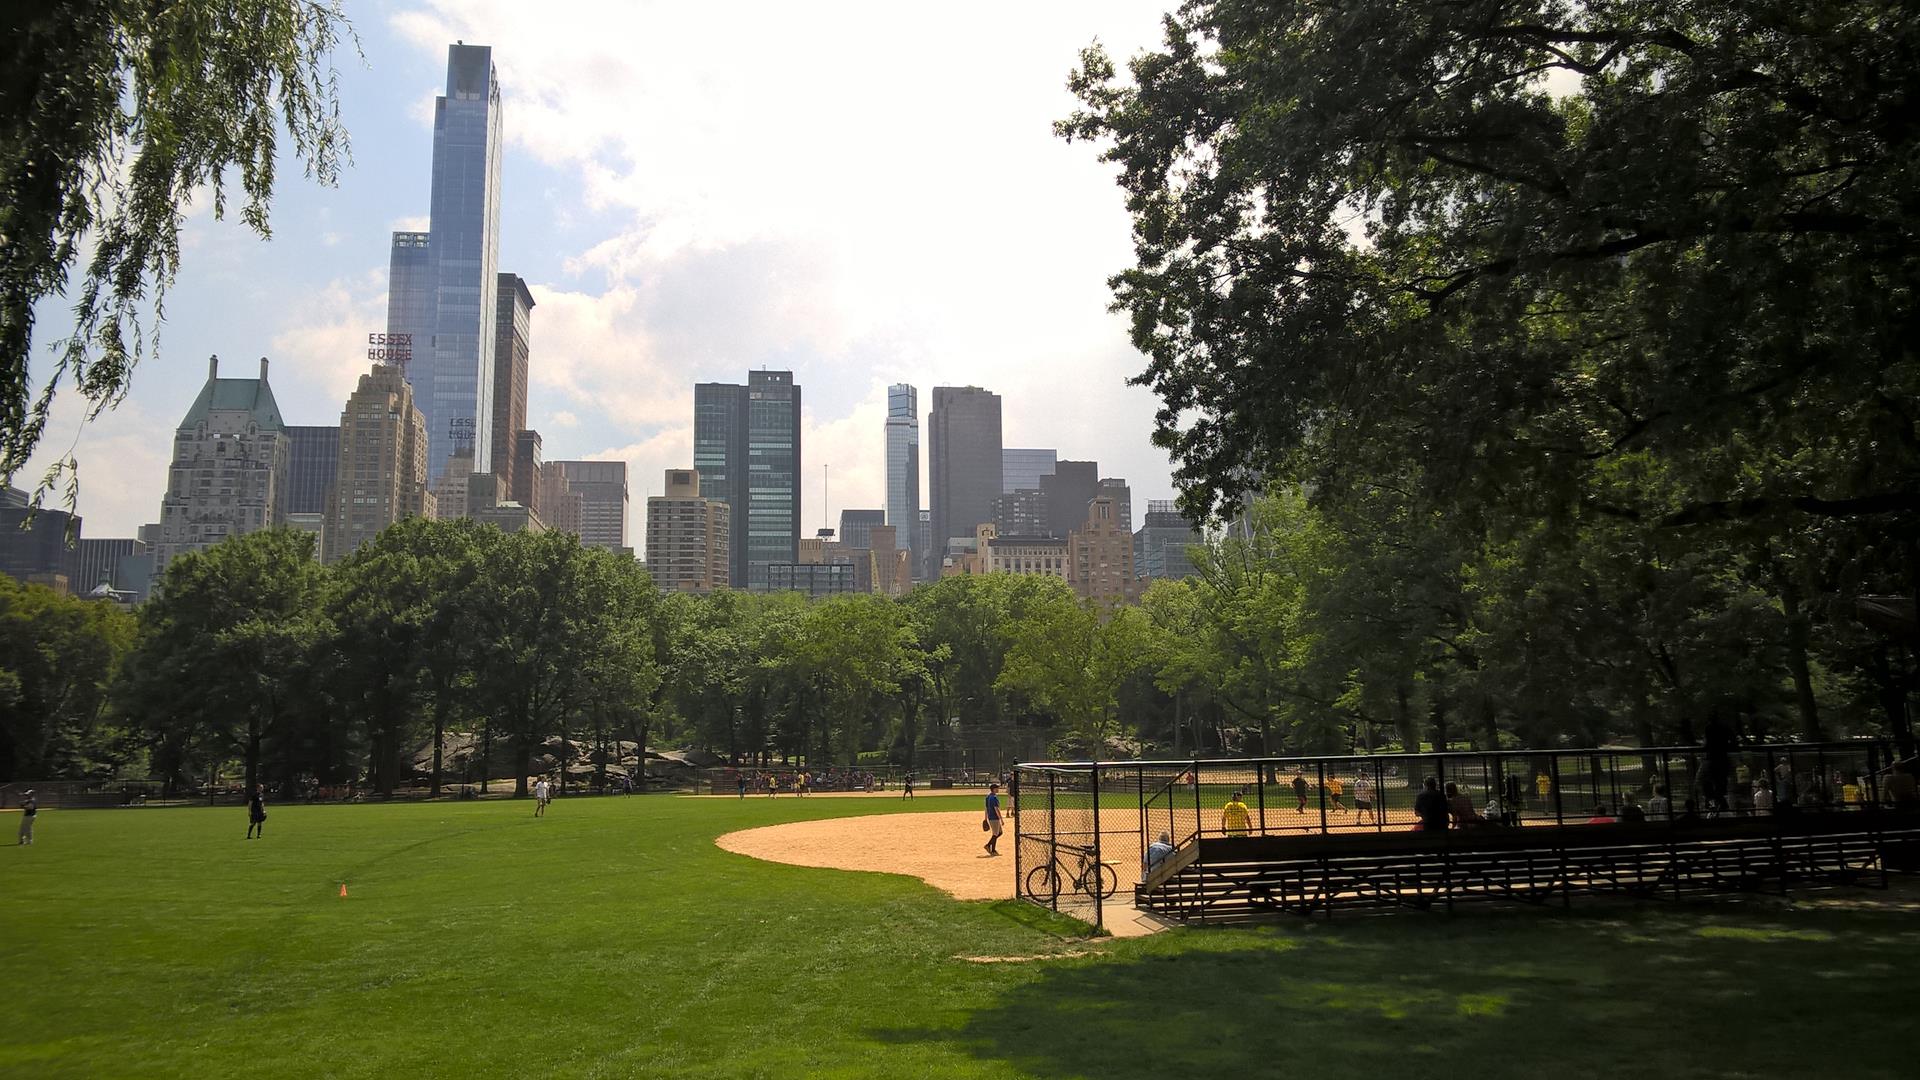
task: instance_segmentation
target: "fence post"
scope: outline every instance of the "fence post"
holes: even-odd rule
[[[1256,760],[1255,764],[1256,772],[1256,797],[1260,823],[1259,834],[1265,836],[1265,815],[1264,790],[1267,773],[1269,766],[1266,758]]]
[[[1048,825],[1049,835],[1048,852],[1050,864],[1057,873],[1061,868],[1058,857],[1057,824],[1057,803],[1056,774],[1052,769],[1048,771]],[[1054,911],[1058,912],[1059,881],[1056,879],[1049,906]]]
[[[1018,763],[1009,772],[1009,783],[1008,800],[1011,806],[1014,829],[1015,869],[1015,879],[1016,899],[1023,887],[1020,807],[1018,795],[1019,779]]]
[[[1323,837],[1328,833],[1327,814],[1326,768],[1325,759],[1319,759],[1317,763],[1318,781],[1319,789],[1318,794],[1320,825],[1320,833]]]
[[[1103,867],[1101,856],[1101,812],[1099,779],[1100,767],[1097,762],[1091,765],[1091,781],[1093,812],[1093,842],[1092,891],[1094,898],[1095,915],[1094,926],[1103,928],[1103,899],[1101,885],[1101,871]]]

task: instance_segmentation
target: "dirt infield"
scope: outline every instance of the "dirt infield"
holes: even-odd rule
[[[805,821],[740,831],[721,836],[714,841],[722,849],[764,860],[804,866],[912,875],[962,900],[1010,899],[1015,893],[1012,830],[1002,837],[1000,857],[987,857],[982,849],[981,812],[976,810],[954,812],[890,814]]]

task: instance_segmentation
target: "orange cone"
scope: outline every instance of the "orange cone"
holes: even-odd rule
[[[339,897],[343,899],[348,898],[348,892],[347,885],[343,882],[340,887]]]

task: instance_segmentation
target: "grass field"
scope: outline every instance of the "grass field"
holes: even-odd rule
[[[1666,907],[1618,906],[1342,919],[1247,930],[1182,930],[1131,941],[1079,941],[1017,903],[958,903],[912,879],[773,865],[716,850],[711,839],[734,829],[809,817],[972,808],[976,798],[719,800],[641,797],[565,800],[536,822],[526,802],[272,808],[266,840],[245,842],[243,809],[44,812],[36,847],[0,849],[0,1077],[462,1076],[975,1077],[1532,1076],[1574,1070],[1597,1076],[1912,1076],[1913,969],[1920,952],[1920,912],[1757,901]],[[961,957],[1080,954],[1024,963],[975,963]]]

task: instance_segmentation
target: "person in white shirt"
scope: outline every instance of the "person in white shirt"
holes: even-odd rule
[[[1356,779],[1354,786],[1354,807],[1355,823],[1358,823],[1363,812],[1377,822],[1379,818],[1375,805],[1375,787],[1370,777],[1362,772]]]
[[[1664,787],[1654,786],[1652,796],[1646,804],[1645,811],[1647,820],[1652,821],[1666,820],[1671,814],[1671,804],[1666,794]]]
[[[543,816],[549,802],[551,791],[549,783],[544,777],[535,784],[533,792],[535,799],[535,817]]]
[[[1752,804],[1756,814],[1769,814],[1773,808],[1774,802],[1773,794],[1764,781],[1755,780],[1752,786]]]

